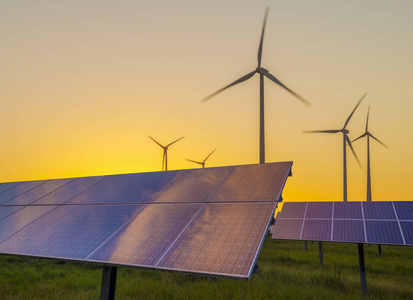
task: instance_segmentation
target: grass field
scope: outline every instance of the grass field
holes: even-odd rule
[[[358,260],[357,244],[323,243],[324,265],[320,267],[318,256],[318,243],[308,243],[308,251],[304,251],[304,243],[292,241],[275,241],[267,237],[259,256],[258,263],[260,267],[258,274],[253,274],[249,282],[199,276],[126,268],[118,268],[116,299],[275,299],[352,299],[363,298],[361,293]],[[6,256],[0,256],[0,299],[99,299],[102,269],[98,266],[76,263],[56,264],[56,261]],[[378,256],[377,245],[365,246],[368,299],[413,299],[413,247],[382,246],[382,257]]]

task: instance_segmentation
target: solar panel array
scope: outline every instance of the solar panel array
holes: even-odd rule
[[[291,171],[292,162],[268,164],[133,174],[50,180],[0,184],[0,253],[81,261],[115,265],[123,265],[249,279],[253,270],[257,257],[287,178]]]
[[[272,239],[279,239],[325,241],[360,243],[398,245],[413,245],[413,201],[388,201],[384,202],[288,202],[284,203],[282,210],[277,216],[275,224],[272,230]]]

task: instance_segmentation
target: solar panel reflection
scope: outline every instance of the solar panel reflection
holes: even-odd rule
[[[254,261],[267,229],[271,217],[274,212],[275,203],[208,203],[159,264],[159,268],[178,270],[188,272],[204,273],[236,277],[250,277]]]
[[[146,266],[154,266],[176,238],[199,210],[203,204],[161,204],[159,205],[149,205],[142,211],[131,219],[129,223],[120,230],[87,259],[98,261],[120,264]]]
[[[261,168],[256,168],[255,165],[236,166],[214,196],[211,201],[216,202],[239,201],[274,201],[274,199],[278,201],[281,196],[281,192],[284,186],[286,179],[285,175],[290,173],[292,162],[280,162],[282,163],[270,164],[263,164]]]

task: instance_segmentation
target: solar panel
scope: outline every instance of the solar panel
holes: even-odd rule
[[[302,240],[325,241],[327,241],[331,240],[331,238],[332,220],[305,219],[304,222],[303,229],[301,237]]]
[[[397,216],[398,219],[401,220],[413,220],[413,202],[411,201],[401,201],[397,202],[393,202]]]
[[[235,277],[249,277],[253,267],[251,263],[255,258],[265,235],[268,225],[275,208],[275,203],[208,203],[166,255],[159,263],[160,268],[189,272],[204,273]]]
[[[211,201],[215,202],[240,201],[273,201],[273,199],[278,200],[281,196],[281,192],[284,186],[286,179],[284,176],[273,176],[276,174],[285,174],[291,171],[291,162],[281,162],[283,163],[269,164],[264,164],[262,168],[256,168],[254,165],[238,166],[230,173]]]
[[[204,202],[208,201],[213,193],[226,177],[232,168],[226,167],[221,168],[216,168],[212,169],[208,172],[203,172],[202,169],[183,171],[181,176],[174,181],[167,189],[156,198],[155,202]]]
[[[200,273],[234,278],[249,279],[253,269],[286,180],[291,171],[292,162],[242,166],[233,166],[217,168],[104,176],[16,183],[0,184],[0,253],[118,265],[134,266],[191,273]]]
[[[280,239],[286,239],[299,240],[301,235],[302,230],[303,220],[301,219],[277,219],[276,223],[273,228],[273,232],[272,234],[276,236]]]
[[[281,212],[279,214],[279,218],[304,218],[305,212],[306,212],[307,204],[306,202],[285,202],[283,205]]]
[[[320,241],[330,241],[356,243],[387,244],[392,245],[413,245],[413,201],[399,202],[393,202],[387,201],[384,202],[286,202],[277,217],[273,231],[272,238],[277,239],[309,240]],[[298,236],[297,231],[301,221],[303,225],[301,235]]]
[[[28,182],[24,182],[11,187],[10,188],[11,184],[7,183],[9,188],[0,193],[0,205],[18,196],[23,194],[28,191],[46,182],[47,181],[30,181]]]
[[[20,184],[22,182],[9,182],[7,183],[0,183],[0,193],[1,193],[11,188]]]
[[[332,218],[332,210],[333,206],[332,202],[309,202],[307,207],[306,218]]]
[[[395,220],[396,218],[393,207],[391,202],[366,202],[362,203],[364,215],[365,220],[366,219],[391,219]]]

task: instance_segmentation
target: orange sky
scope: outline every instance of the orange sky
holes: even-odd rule
[[[293,177],[288,179],[284,194],[285,201],[342,200],[342,147],[340,135],[303,135],[304,130],[340,129],[348,115],[365,91],[368,95],[355,114],[348,127],[351,140],[363,133],[368,106],[371,105],[370,131],[388,146],[389,150],[376,143],[371,144],[373,200],[412,200],[413,160],[413,90],[411,86],[413,79],[413,22],[411,15],[413,4],[406,1],[333,1],[231,1],[179,2],[159,1],[144,4],[124,0],[117,1],[16,1],[1,4],[0,49],[1,81],[0,137],[3,145],[0,149],[0,182],[151,171],[161,170],[162,150],[149,139],[149,134],[164,145],[184,135],[186,137],[169,149],[169,170],[197,167],[184,159],[202,160],[212,149],[218,148],[206,163],[209,167],[253,163],[258,163],[259,97],[259,80],[257,75],[248,81],[226,91],[202,105],[201,99],[256,68],[257,53],[265,6],[271,4],[264,43],[262,65],[287,85],[313,103],[312,108],[307,108],[275,84],[265,81],[266,150],[268,162],[294,160]],[[366,141],[359,141],[353,145],[364,167],[360,170],[352,156],[348,156],[349,200],[364,200],[366,191]]]

